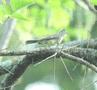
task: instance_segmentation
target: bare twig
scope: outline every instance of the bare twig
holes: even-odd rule
[[[25,55],[21,61],[20,59],[18,63],[15,64],[17,65],[10,64],[13,65],[11,69],[11,72],[14,74],[9,73],[5,71],[4,72],[4,73],[8,73],[8,74],[4,80],[3,80],[1,84],[1,88],[5,88],[1,90],[11,90],[11,86],[13,86],[18,79],[25,71],[30,64],[34,64],[33,65],[45,59],[46,58],[51,56],[55,54],[56,53],[56,49],[59,48],[57,49],[61,49],[61,45],[60,48],[58,45],[58,47],[51,47],[45,48],[41,48],[41,50],[38,49],[37,51],[37,49],[32,51],[6,51],[6,52],[4,51],[0,52],[0,56],[10,56]],[[66,49],[67,44],[63,44],[65,45],[62,50],[62,51],[57,53],[55,56],[58,58],[60,58],[60,56],[63,58],[69,58],[67,59],[72,60],[74,61],[82,64],[87,66],[93,70],[93,71],[97,72],[97,66],[96,68],[97,64],[97,50],[95,49],[83,48],[79,48],[75,47],[73,48],[69,48],[69,47],[74,46],[77,44],[81,47],[85,47],[87,45],[85,44],[89,44],[89,47],[92,48],[93,45],[93,48],[96,48],[97,44],[96,39],[95,40],[91,40],[90,39],[90,43],[88,43],[89,41],[87,42],[88,41],[84,41],[79,42],[75,41],[77,43],[71,42],[68,43],[68,49],[67,47]],[[84,57],[83,59],[81,58]],[[5,64],[4,66],[6,66]],[[83,42],[83,45],[82,43]],[[95,44],[92,44],[93,43]]]
[[[90,4],[89,0],[74,0],[75,3],[81,7],[84,8],[84,5],[81,5],[82,1],[83,1],[86,6],[87,6],[90,11],[96,15],[97,14],[97,10],[95,10],[93,6],[91,5],[93,4]]]

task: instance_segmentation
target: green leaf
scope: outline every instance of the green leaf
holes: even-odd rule
[[[10,4],[13,11],[17,11],[27,6],[32,3],[32,0],[10,0]]]
[[[12,13],[11,9],[9,5],[6,5],[4,6],[5,12],[8,16],[9,15]]]
[[[2,23],[4,19],[4,15],[6,14],[4,14],[2,5],[0,5],[0,23]]]
[[[21,20],[28,20],[28,17],[24,15],[21,13],[13,13],[11,16],[14,18]]]
[[[75,9],[75,4],[73,0],[63,0],[63,1],[62,5],[68,9],[71,10]]]
[[[50,19],[49,20],[49,26],[59,28],[59,29],[65,27],[69,24],[70,19],[69,14],[62,9],[60,8],[58,8],[52,11],[52,15]]]
[[[93,5],[97,5],[97,0],[90,0],[90,1]]]
[[[10,6],[5,5],[4,7],[4,5],[0,5],[0,23],[4,23],[3,22],[7,17],[8,19],[9,14],[10,16],[11,11],[9,7]]]
[[[33,0],[33,2],[43,6],[44,4],[45,6],[45,0]]]
[[[12,12],[10,5],[6,3],[6,0],[2,0],[2,7],[0,8],[3,8],[3,12],[7,15],[10,15]]]

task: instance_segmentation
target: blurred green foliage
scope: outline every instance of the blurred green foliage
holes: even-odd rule
[[[90,0],[93,5],[97,5],[97,0]]]
[[[36,47],[37,45],[30,46],[32,45],[30,45],[27,47],[23,44],[26,40],[31,39],[39,38],[56,33],[57,32],[61,30],[59,29],[65,28],[68,33],[67,37],[65,38],[66,42],[68,42],[72,40],[77,40],[88,39],[92,37],[97,37],[97,34],[96,36],[97,30],[96,26],[97,27],[94,23],[95,23],[96,17],[93,13],[88,10],[85,9],[74,2],[74,0],[10,0],[9,4],[8,2],[7,4],[6,0],[2,0],[2,4],[0,4],[0,21],[1,25],[5,22],[7,18],[12,18],[10,19],[16,20],[16,24],[15,29],[12,35],[12,37],[9,44],[9,49],[17,50],[24,49],[26,48],[28,51],[28,48],[32,49]],[[88,87],[86,86],[93,81],[95,74],[90,70],[88,71],[86,67],[83,66],[70,61],[65,59],[64,60],[72,77],[73,77],[73,81],[71,81],[62,63],[59,59],[55,61],[56,71],[56,81],[53,80],[53,73],[54,75],[53,66],[53,61],[52,59],[49,61],[47,61],[36,67],[31,66],[28,69],[24,74],[22,79],[20,79],[17,83],[16,89],[13,90],[24,90],[24,88],[27,84],[32,83],[39,81],[58,83],[58,84],[61,88],[61,90],[82,90],[82,88],[85,88],[85,90],[94,90],[94,89],[93,85]],[[96,4],[97,2],[97,0],[91,0],[91,3]],[[0,28],[0,37],[2,34],[2,28]],[[16,57],[14,57],[14,59],[19,59]],[[77,65],[78,65],[75,69],[73,68]],[[80,0],[79,0],[79,4],[81,4]],[[92,32],[93,34],[89,33]],[[95,32],[93,31],[96,31],[96,33]]]

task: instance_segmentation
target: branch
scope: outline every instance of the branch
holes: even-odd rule
[[[24,72],[29,65],[30,63],[31,65],[32,59],[31,61],[32,57],[33,56],[26,56],[22,59],[24,60],[21,60],[18,64],[13,67],[11,71],[13,74],[9,73],[4,79],[1,83],[1,89],[4,90],[11,90],[12,86],[17,80]]]
[[[11,88],[22,74],[23,74],[29,65],[32,64],[34,65],[35,64],[56,53],[56,50],[58,50],[58,48],[61,49],[61,47],[50,47],[46,48],[41,48],[40,50],[38,49],[31,51],[26,51],[22,52],[24,51],[19,52],[21,51],[15,52],[16,51],[9,52],[11,51],[5,52],[0,52],[0,55],[7,56],[22,55],[27,55],[25,56],[24,56],[22,60],[17,60],[21,62],[18,62],[16,65],[15,64],[11,70],[11,73],[8,73],[5,79],[1,82],[1,86],[2,90],[11,90]],[[96,41],[96,38],[95,40],[91,39],[92,40],[86,41],[87,40],[83,41],[79,42],[81,41],[76,42],[78,41],[73,42],[69,42],[68,47],[69,48],[65,48],[67,47],[67,44],[65,44],[61,52],[58,52],[57,56],[55,57],[59,58],[61,56],[63,58],[69,58],[67,59],[72,60],[74,61],[82,64],[87,66],[96,72],[97,72],[97,61],[96,63],[97,57],[97,50],[92,49],[93,47],[92,46],[94,45],[95,49],[97,45],[97,42],[95,42],[94,41]],[[81,48],[73,47],[73,48],[70,46],[76,46],[74,45],[78,45],[82,47],[92,47],[90,50],[89,48]],[[93,41],[94,43],[95,44],[92,44]],[[88,43],[86,44],[85,42],[86,42]]]
[[[82,0],[86,5],[90,11],[96,15],[97,13],[97,12],[94,7],[90,4],[89,0]],[[82,2],[78,0],[74,0],[75,3],[81,7],[84,8],[83,5],[81,5]]]
[[[97,67],[96,61],[96,57],[94,58],[92,58],[92,56],[94,56],[94,54],[91,54],[91,53],[96,51],[93,49],[97,49],[97,39],[89,39],[91,40],[76,41],[72,41],[68,43],[65,43],[64,45],[64,49],[66,49],[66,53],[68,53],[72,55],[76,55],[74,56],[79,57],[81,58],[84,57],[84,59],[93,64],[96,64]],[[56,47],[52,46],[53,47],[45,48],[41,48],[41,50],[37,49],[35,49],[32,51],[2,51],[0,52],[0,56],[16,56],[27,55],[31,55],[35,53],[39,53],[39,51],[44,52],[46,49],[50,54],[49,50],[54,51],[52,50],[56,50]],[[2,75],[10,72],[7,72],[10,71],[12,67],[16,64],[17,64],[18,60],[14,62],[11,62],[14,60],[12,60],[5,62],[1,62],[0,65],[0,75]],[[90,55],[89,53],[88,56],[90,56],[90,58],[85,58],[85,56],[87,56],[87,52],[90,51]],[[70,47],[76,47],[74,46],[82,47],[80,48],[71,48],[70,50]],[[92,48],[90,49],[88,51],[88,48]],[[50,56],[46,56],[45,58],[48,57]],[[86,50],[84,49],[82,48],[86,48]],[[58,47],[61,48],[61,47],[62,46]],[[92,59],[92,60],[91,62],[91,57]],[[39,62],[38,60],[37,62]],[[82,54],[83,52],[83,55]],[[7,67],[7,70],[6,69]]]
[[[90,3],[89,0],[83,0],[84,3],[88,6],[89,10],[95,14],[96,16],[97,14],[97,12],[94,8]]]
[[[95,39],[86,40],[80,41],[72,41],[64,44],[64,46],[65,50],[67,48],[73,47],[77,46],[75,47],[89,48],[97,49],[97,38]],[[0,52],[0,56],[17,56],[26,55],[30,55],[34,53],[37,53],[37,51],[40,51],[38,47],[38,49],[36,48],[31,51],[2,51]],[[56,46],[52,46],[48,48],[43,48],[45,47],[42,48],[41,46],[41,50],[50,49],[56,49]],[[60,49],[63,45],[60,45],[59,47]]]
[[[17,61],[9,60],[5,60],[7,61],[0,62],[0,76],[4,74],[9,73],[13,67],[13,66],[17,64]]]
[[[79,63],[84,65],[88,67],[94,71],[97,72],[97,67],[91,63],[89,61],[88,63],[86,59],[85,61],[85,59],[74,56],[67,53],[64,53],[63,51],[63,55],[67,56],[65,57],[71,60]]]

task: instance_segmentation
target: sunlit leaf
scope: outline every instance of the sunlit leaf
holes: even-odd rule
[[[4,5],[8,4],[6,2],[6,0],[2,0],[3,5]]]
[[[62,0],[62,3],[63,7],[67,8],[67,9],[71,10],[75,9],[75,4],[73,0]]]
[[[11,16],[13,17],[20,20],[27,20],[28,18],[22,14],[20,13],[16,13]]]
[[[25,10],[22,10],[23,14],[19,11],[20,12],[16,12],[12,13],[12,15],[11,16],[19,20],[28,20],[29,19],[28,14],[28,13],[27,9],[23,9]]]
[[[1,23],[9,16],[10,10],[9,10],[2,5],[0,5],[0,23]]]
[[[38,4],[41,5],[45,5],[46,0],[33,0],[33,2]]]
[[[4,16],[4,14],[3,9],[1,4],[0,7],[0,23],[2,23]]]
[[[90,0],[91,3],[95,5],[97,5],[97,0]]]
[[[6,3],[6,0],[2,0],[2,3],[3,11],[6,15],[10,15],[12,11],[11,10],[11,9],[10,5]]]
[[[10,4],[13,11],[16,11],[21,9],[27,6],[32,3],[32,0],[10,0]]]
[[[57,28],[61,28],[67,26],[69,23],[70,18],[68,13],[67,13],[63,10],[59,8],[60,9],[56,8],[58,9],[53,10],[51,14],[51,17],[49,21],[49,26],[56,27]]]
[[[48,3],[51,9],[52,8],[57,8],[61,6],[61,1],[59,0],[53,1],[55,0],[49,0]]]

